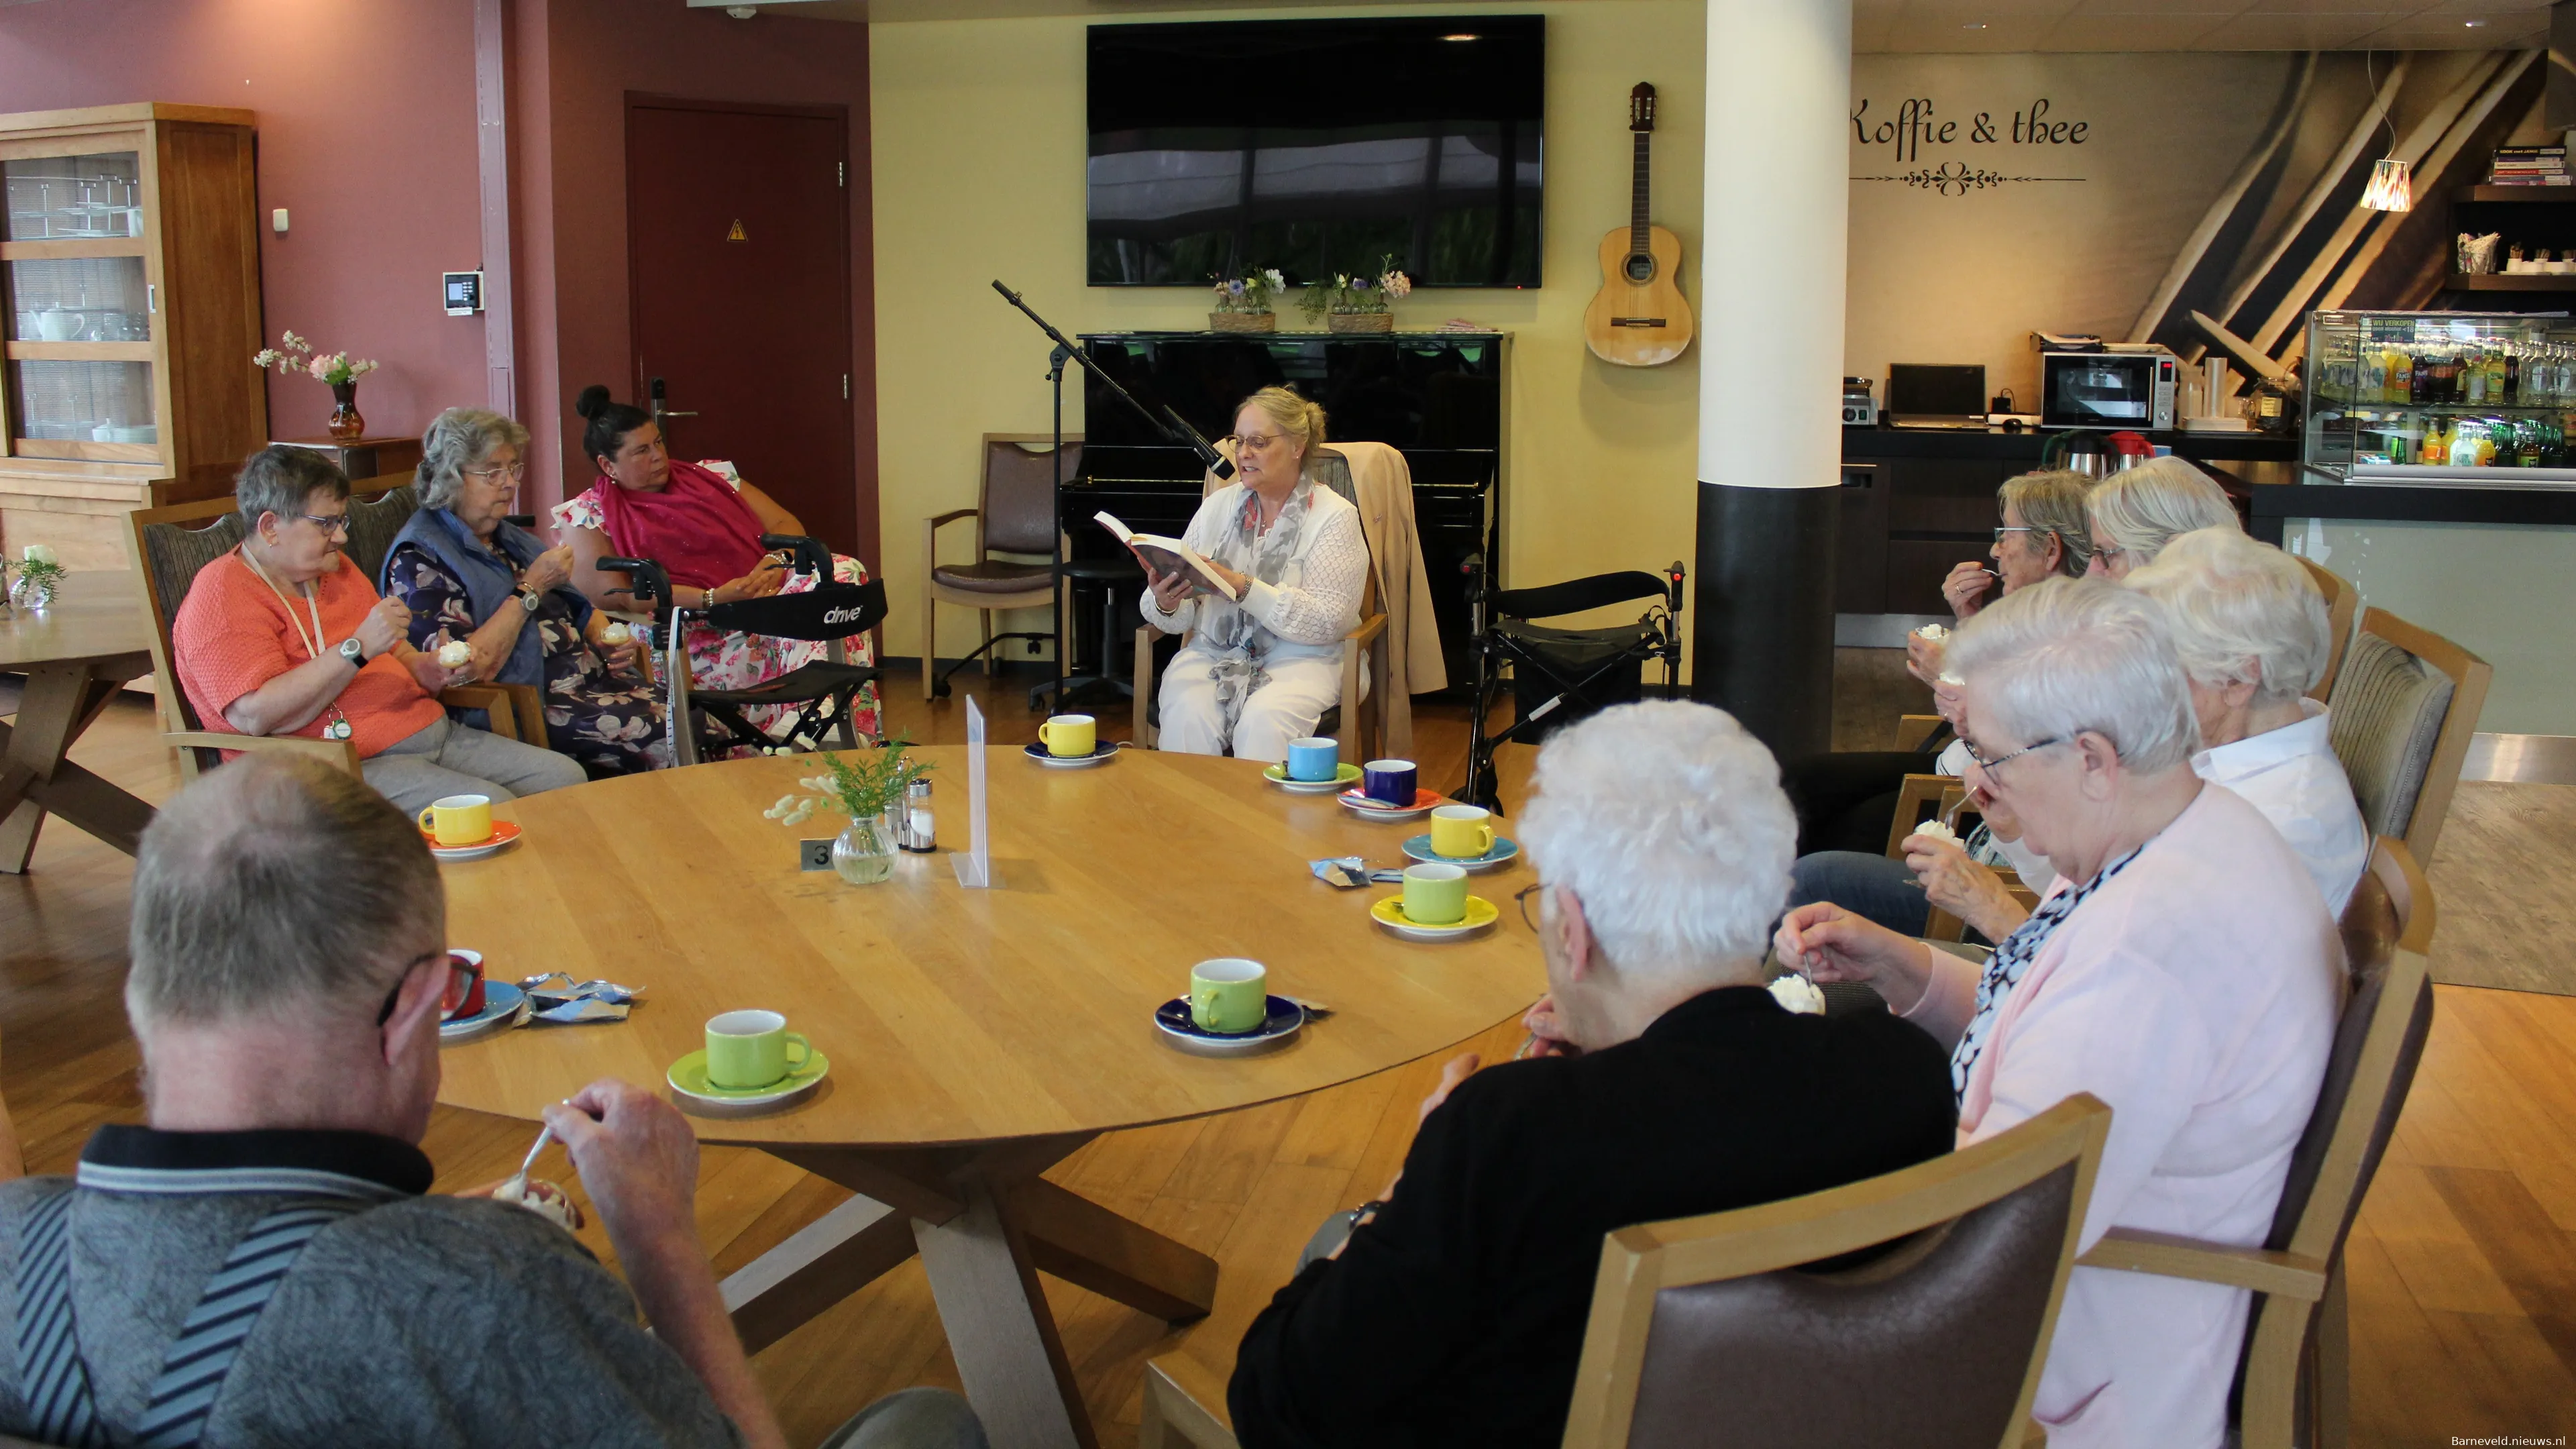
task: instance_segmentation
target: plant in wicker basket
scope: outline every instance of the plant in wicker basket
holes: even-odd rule
[[[1214,286],[1215,304],[1210,314],[1210,330],[1240,332],[1268,332],[1276,330],[1275,301],[1285,288],[1284,278],[1276,268],[1250,270],[1243,276],[1219,280]]]
[[[1393,329],[1392,303],[1410,293],[1411,281],[1405,273],[1393,267],[1391,254],[1382,257],[1382,272],[1374,278],[1336,274],[1331,283],[1318,282],[1309,286],[1298,304],[1310,321],[1323,320],[1333,332],[1388,332]]]

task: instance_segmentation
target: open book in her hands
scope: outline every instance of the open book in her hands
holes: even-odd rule
[[[1167,576],[1179,574],[1191,579],[1196,593],[1213,593],[1230,601],[1239,601],[1235,589],[1213,569],[1206,558],[1179,540],[1163,536],[1134,532],[1115,516],[1103,511],[1095,514],[1095,519],[1130,549],[1144,566],[1154,573]]]

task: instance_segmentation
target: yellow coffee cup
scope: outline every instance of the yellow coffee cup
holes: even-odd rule
[[[493,833],[490,799],[483,795],[457,795],[438,799],[419,814],[420,827],[430,832],[438,845],[452,847],[476,845],[488,840]]]
[[[1096,747],[1096,726],[1094,717],[1086,714],[1064,714],[1051,717],[1039,727],[1039,738],[1052,756],[1059,758],[1078,758],[1094,754]]]
[[[1490,821],[1490,811],[1471,805],[1445,805],[1432,810],[1430,820],[1430,845],[1436,855],[1453,859],[1474,859],[1489,854],[1494,847],[1495,837]]]

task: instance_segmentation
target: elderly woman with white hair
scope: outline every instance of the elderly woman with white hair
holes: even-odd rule
[[[2243,529],[2235,504],[2206,473],[2183,459],[2166,455],[2112,475],[2092,488],[2086,499],[2091,561],[2082,572],[2119,580],[2135,569],[2153,561],[2169,541],[2185,533],[2211,528]]]
[[[2040,584],[1981,612],[1954,640],[1949,662],[1963,679],[1961,734],[1973,753],[1968,783],[2009,810],[2060,877],[2029,920],[2007,935],[1983,966],[1821,902],[1790,910],[1774,937],[1780,959],[1819,981],[1866,981],[1902,1016],[1950,1047],[1962,1144],[1993,1136],[2078,1092],[2092,1092],[2115,1112],[2081,1242],[2088,1248],[2112,1226],[2253,1247],[2263,1240],[2323,1075],[2338,1012],[2342,948],[2308,868],[2251,802],[2192,770],[2199,728],[2166,612],[2146,596],[2094,579]],[[2034,1408],[2054,1448],[2218,1449],[2226,1437],[2226,1401],[2250,1301],[2244,1290],[2080,1267],[2070,1280]]]
[[[1542,748],[1520,829],[1541,882],[1522,893],[1552,987],[1551,1039],[1563,1050],[1470,1076],[1474,1058],[1460,1058],[1429,1103],[1397,1184],[1354,1215],[1348,1236],[1302,1267],[1245,1334],[1229,1395],[1234,1432],[1244,1447],[1459,1443],[1553,1449],[1563,1438],[1603,1235],[1623,1226],[1774,1201],[1893,1171],[1948,1150],[1955,1118],[1938,1047],[1883,1013],[1837,1019],[1788,1013],[1763,986],[1765,937],[1784,890],[1794,824],[1771,755],[1730,717],[1705,705],[1663,700],[1614,708],[1564,728]]]
[[[2326,707],[2304,696],[2322,676],[2331,655],[2331,634],[2324,600],[2297,560],[2230,527],[2183,534],[2124,583],[2164,605],[2197,720],[2201,747],[2191,761],[2200,778],[2228,787],[2254,805],[2297,852],[2331,911],[2339,915],[2367,866],[2370,840],[2341,762],[2331,749]],[[1905,860],[1806,857],[1797,866],[1793,902],[1829,898],[1909,935],[1922,931],[1928,905],[1956,915],[1988,940],[2000,940],[2028,916],[1990,870],[1957,844],[1920,835],[1909,838]],[[2019,832],[2001,811],[1987,818],[2031,890],[2044,892],[2052,881],[2046,865],[2008,843]]]
[[[452,408],[440,414],[426,431],[416,477],[420,506],[399,532],[381,567],[381,588],[411,610],[408,634],[413,646],[429,652],[453,641],[465,644],[475,678],[538,686],[543,693],[548,745],[578,762],[594,779],[665,765],[663,709],[641,667],[642,644],[572,586],[570,546],[547,549],[535,535],[507,521],[522,476],[526,429],[507,417],[480,409]]]

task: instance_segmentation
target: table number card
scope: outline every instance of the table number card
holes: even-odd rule
[[[990,888],[993,884],[990,868],[986,794],[986,721],[973,695],[966,698],[968,761],[968,809],[970,825],[970,848],[966,853],[950,857],[960,885],[972,889]]]

